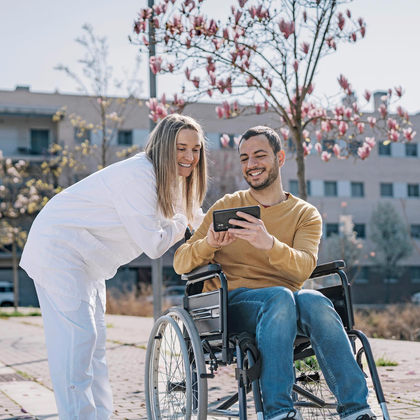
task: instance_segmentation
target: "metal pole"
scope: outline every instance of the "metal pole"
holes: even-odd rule
[[[153,312],[155,321],[162,315],[162,288],[163,278],[162,274],[163,264],[162,257],[152,261],[152,284],[154,308]],[[157,89],[156,76],[149,67],[149,94],[150,98],[157,98]],[[152,24],[149,24],[149,58],[155,55],[155,51],[154,28]],[[154,129],[156,125],[154,121],[150,119],[150,132]],[[153,10],[154,0],[148,0],[148,7]],[[153,22],[151,18],[149,22]]]

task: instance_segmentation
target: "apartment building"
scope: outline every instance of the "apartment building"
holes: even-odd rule
[[[319,209],[324,221],[324,231],[319,258],[320,263],[332,260],[327,238],[339,231],[339,219],[342,214],[352,215],[356,231],[363,244],[358,273],[354,278],[353,291],[355,303],[382,303],[390,296],[390,301],[407,301],[415,293],[420,291],[420,182],[420,148],[419,135],[410,144],[394,143],[387,146],[378,143],[365,161],[350,159],[341,162],[334,158],[324,163],[314,152],[306,158],[306,172],[308,191],[308,200]],[[31,92],[29,87],[20,86],[13,91],[0,91],[0,148],[6,158],[30,160],[35,166],[47,158],[46,150],[54,142],[74,148],[86,137],[94,144],[100,144],[101,138],[97,133],[89,132],[81,139],[68,117],[53,123],[52,117],[60,107],[67,106],[68,114],[75,112],[89,122],[98,123],[98,115],[88,98],[83,96]],[[221,134],[228,134],[233,138],[252,126],[261,124],[277,127],[275,114],[256,115],[226,120],[218,119],[215,112],[215,104],[200,103],[185,107],[185,113],[194,117],[202,123],[209,141],[214,181],[205,206],[207,208],[224,193],[247,187],[242,178],[234,149],[221,149],[220,138]],[[410,257],[401,262],[401,277],[385,281],[375,269],[376,259],[369,254],[376,249],[369,239],[371,215],[377,203],[384,200],[392,202],[406,222],[416,247]],[[114,137],[111,146],[113,152],[131,145],[144,146],[149,132],[148,107],[136,105],[128,110],[124,123]],[[133,284],[150,279],[150,260],[143,255],[121,270],[115,278],[109,281],[109,285],[120,288],[125,284]],[[282,170],[282,182],[285,190],[297,195],[297,167],[295,161],[291,155]],[[22,287],[21,294],[22,304],[35,304],[30,281],[22,271],[20,277]],[[164,275],[168,281],[177,281],[172,269],[173,248],[164,256]],[[0,280],[11,278],[11,262],[7,255],[0,255]],[[414,130],[420,133],[420,114],[411,116]],[[113,159],[118,160],[114,152]]]

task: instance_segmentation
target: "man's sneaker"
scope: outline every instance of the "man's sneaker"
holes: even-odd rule
[[[355,419],[358,420],[377,420],[377,417],[376,416],[372,416],[368,414],[364,414],[359,416]]]

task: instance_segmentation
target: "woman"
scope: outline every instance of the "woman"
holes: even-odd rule
[[[105,310],[105,280],[113,277],[120,266],[129,262],[144,252],[152,259],[158,258],[183,237],[188,224],[195,226],[201,222],[202,214],[199,208],[205,196],[207,177],[204,135],[201,126],[190,117],[173,114],[161,121],[152,132],[144,152],[95,173],[57,195],[48,203],[34,221],[21,260],[21,266],[35,282],[43,317],[50,371],[60,420],[108,420],[113,412],[112,397],[105,356],[106,339]]]

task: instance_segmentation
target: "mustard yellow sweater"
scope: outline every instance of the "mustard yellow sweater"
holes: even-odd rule
[[[207,213],[202,223],[191,239],[176,251],[174,259],[174,269],[179,274],[186,273],[197,267],[212,263],[219,263],[227,277],[229,291],[240,287],[253,288],[261,288],[277,286],[284,286],[295,292],[301,288],[316,266],[318,247],[322,232],[322,219],[316,208],[308,203],[289,194],[287,200],[279,204],[265,208],[253,198],[250,192],[246,190],[227,195],[215,203]],[[273,249],[266,251],[258,250],[245,240],[238,239],[233,243],[220,249],[212,248],[206,241],[207,233],[209,226],[212,222],[212,214],[214,210],[246,206],[261,205],[261,218],[265,225],[268,232],[275,237]],[[216,279],[205,282],[204,292],[221,287]]]

